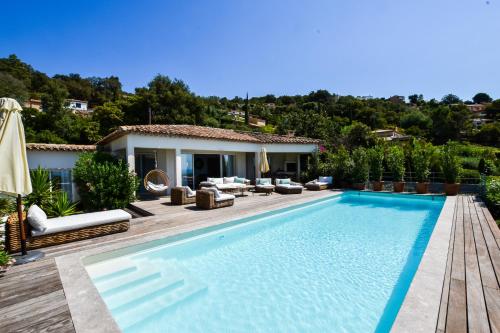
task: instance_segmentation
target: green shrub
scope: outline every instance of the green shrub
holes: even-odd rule
[[[490,175],[494,175],[496,171],[496,166],[494,161],[493,160],[481,158],[478,165],[477,169],[480,173],[488,176]]]
[[[353,168],[352,177],[354,183],[364,183],[368,180],[369,174],[369,168],[370,170],[368,155],[365,148],[360,147],[353,150],[352,154]]]
[[[488,177],[486,181],[486,185],[485,200],[487,204],[489,209],[495,218],[500,218],[500,177]]]
[[[137,189],[139,184],[137,177],[133,173],[129,172],[127,164],[123,161],[114,158],[110,155],[104,153],[96,152],[82,154],[76,163],[74,170],[74,179],[77,185],[83,207],[87,210],[96,210],[122,208],[126,207],[130,202],[134,200],[134,193]]]
[[[330,157],[330,163],[333,173],[334,179],[337,181],[348,181],[350,177],[350,173],[353,164],[350,156],[348,151],[346,150],[344,146],[340,146],[336,153]]]
[[[30,171],[31,182],[32,186],[32,193],[26,196],[25,201],[27,207],[35,204],[42,208],[42,209],[46,209],[52,199],[53,191],[52,193],[53,188],[51,180],[50,181],[49,171],[40,167]]]
[[[385,153],[384,146],[380,145],[377,145],[372,148],[368,150],[368,154],[370,166],[370,177],[372,181],[381,181],[383,176],[384,168],[384,157]]]
[[[8,215],[16,210],[15,201],[10,197],[0,197],[0,217],[6,215]]]
[[[456,183],[460,180],[460,176],[462,169],[460,159],[457,153],[457,149],[455,144],[449,142],[442,147],[441,158],[442,159],[441,163],[441,167],[445,182],[451,184]]]
[[[431,144],[420,142],[415,140],[413,144],[413,148],[411,152],[411,162],[416,179],[417,182],[427,182],[430,174],[430,169],[431,159],[433,154],[434,148]]]
[[[59,191],[53,195],[52,201],[48,205],[46,208],[46,212],[48,216],[55,217],[68,216],[77,213],[77,203],[73,203],[68,197],[67,193],[63,191]]]
[[[480,158],[476,157],[462,157],[461,159],[462,163],[462,167],[465,169],[473,169],[477,170],[479,168],[480,162]]]
[[[6,251],[0,249],[0,266],[4,266],[8,264],[12,258],[11,257]]]
[[[404,181],[405,167],[405,155],[403,149],[399,146],[394,145],[388,149],[387,158],[387,163],[388,167],[392,174],[393,181],[400,182]]]
[[[475,170],[467,169],[462,169],[461,172],[460,176],[461,180],[461,183],[468,184],[476,184],[480,183],[480,175],[479,171]]]

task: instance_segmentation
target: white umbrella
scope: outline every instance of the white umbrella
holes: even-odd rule
[[[23,221],[21,197],[32,192],[31,182],[27,158],[24,131],[21,114],[22,108],[16,100],[9,98],[0,98],[0,192],[12,196],[17,196],[17,205],[21,234],[22,254],[26,256],[26,235]]]
[[[261,172],[265,174],[266,173],[270,170],[269,164],[267,158],[267,153],[265,148],[262,148],[260,155],[260,165],[259,167]]]

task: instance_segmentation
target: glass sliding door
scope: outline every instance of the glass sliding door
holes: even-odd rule
[[[182,182],[182,186],[188,186],[192,189],[194,189],[194,183],[193,162],[193,158],[194,160],[193,154],[181,154],[181,160]]]
[[[235,159],[234,155],[221,155],[222,171],[223,178],[224,177],[230,177],[235,176]]]

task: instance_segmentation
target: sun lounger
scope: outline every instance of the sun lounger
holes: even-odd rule
[[[332,187],[333,181],[333,177],[327,177],[321,176],[316,179],[305,184],[305,186],[308,190],[317,191],[324,190]]]
[[[196,191],[196,206],[205,209],[212,209],[225,207],[232,206],[234,203],[235,196],[230,194],[225,194],[215,188],[203,188],[200,190]]]
[[[275,180],[276,184],[275,190],[277,193],[286,194],[298,194],[302,193],[303,187],[300,183],[292,182],[289,178],[287,179],[277,179]]]
[[[176,187],[171,190],[171,203],[175,205],[182,205],[194,203],[196,202],[196,191],[192,191],[190,187],[186,186],[181,186],[183,187]]]

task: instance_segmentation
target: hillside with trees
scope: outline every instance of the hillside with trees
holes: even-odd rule
[[[471,101],[463,101],[452,93],[439,100],[425,100],[423,95],[416,94],[409,96],[406,101],[396,97],[367,99],[350,96],[341,96],[325,90],[317,90],[306,95],[284,96],[269,95],[247,99],[236,97],[232,98],[211,96],[207,97],[195,95],[183,81],[159,75],[153,78],[147,86],[136,88],[134,93],[123,92],[119,77],[82,77],[78,74],[60,74],[49,77],[13,55],[0,59],[0,96],[16,98],[22,104],[31,99],[38,99],[42,101],[43,112],[25,107],[24,118],[27,142],[56,143],[94,143],[120,125],[149,123],[150,119],[153,124],[187,124],[284,134],[292,132],[297,135],[323,139],[326,146],[370,146],[373,139],[371,130],[385,128],[396,128],[406,134],[425,139],[436,144],[443,144],[450,140],[500,147],[500,99],[493,100],[487,93],[477,93]],[[487,116],[492,122],[478,126],[473,125],[471,112],[467,108],[467,104],[485,103]],[[64,104],[67,98],[87,101],[93,112],[87,116],[72,113]],[[266,126],[257,128],[249,126],[245,120],[250,115],[266,121]],[[239,118],[234,114],[245,114]]]

